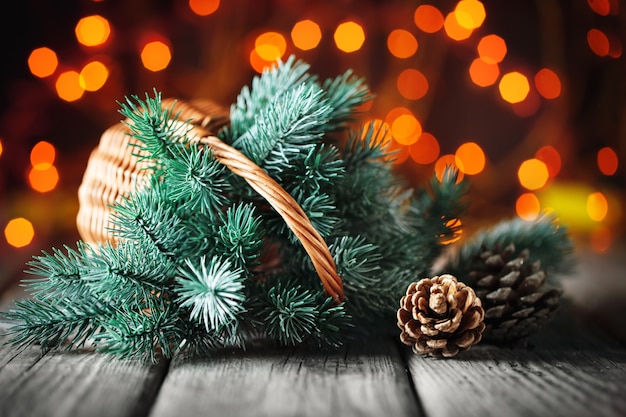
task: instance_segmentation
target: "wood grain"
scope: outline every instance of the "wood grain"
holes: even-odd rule
[[[0,340],[0,416],[5,417],[27,416],[32,417],[56,416],[61,417],[108,417],[138,417],[147,415],[167,368],[165,362],[155,365],[143,365],[136,362],[119,360],[105,355],[82,351],[46,353],[43,357],[39,346],[31,346],[18,352],[4,343],[5,338]],[[4,333],[7,328],[0,324],[0,333]]]
[[[575,326],[558,321],[534,337],[528,347],[507,348],[488,345],[478,345],[452,359],[442,360],[419,356],[405,350],[408,365],[424,410],[429,417],[443,417],[464,415],[471,416],[586,417],[617,417],[626,415],[626,351],[623,346],[611,343],[597,336],[585,334]]]
[[[266,350],[255,352],[225,352],[209,359],[188,360],[174,363],[166,378],[152,413],[150,417],[193,416],[210,414],[217,416],[317,416],[409,416],[416,417],[421,415],[406,373],[406,369],[393,342],[388,339],[373,345],[353,346],[340,351],[325,354],[300,350]]]

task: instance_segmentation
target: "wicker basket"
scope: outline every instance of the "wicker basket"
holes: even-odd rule
[[[203,146],[210,147],[216,159],[231,170],[235,174],[245,179],[281,216],[301,242],[311,259],[326,292],[338,302],[344,299],[341,277],[338,276],[334,261],[326,244],[296,201],[275,181],[243,154],[209,133],[228,122],[228,113],[224,108],[208,100],[198,100],[187,102],[181,100],[163,99],[163,107],[168,108],[175,104],[173,114],[179,113],[179,120],[189,121],[193,126],[193,132]],[[115,242],[111,231],[111,205],[130,193],[146,174],[137,156],[133,155],[133,149],[130,145],[137,142],[129,133],[127,126],[121,122],[104,131],[97,147],[92,151],[78,192],[79,202],[79,211],[77,217],[77,228],[82,240],[91,245],[108,241]]]

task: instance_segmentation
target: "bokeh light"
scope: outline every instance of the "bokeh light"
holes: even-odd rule
[[[418,42],[412,33],[403,29],[395,29],[387,36],[387,47],[392,55],[398,58],[408,58],[414,55],[418,48]]]
[[[56,155],[56,150],[54,146],[50,143],[46,141],[40,141],[31,149],[30,156],[30,160],[31,164],[35,169],[44,170],[50,167],[54,163]]]
[[[590,8],[596,13],[601,16],[608,16],[611,11],[611,9],[610,0],[587,0],[587,2]]]
[[[5,226],[4,231],[5,238],[8,244],[17,248],[25,247],[31,243],[35,234],[32,223],[28,220],[22,217],[18,217],[10,220]]]
[[[44,168],[32,167],[28,174],[28,181],[32,189],[39,192],[44,193],[51,191],[57,186],[59,180],[59,176],[58,171],[54,165],[50,165]]]
[[[438,141],[435,136],[428,132],[423,132],[416,142],[409,147],[409,154],[414,161],[419,164],[425,165],[433,163],[439,157],[440,151],[440,146]]]
[[[458,147],[455,153],[455,163],[464,174],[471,175],[476,175],[484,170],[486,160],[484,152],[480,146],[475,142],[466,142]]]
[[[192,12],[199,16],[207,16],[216,12],[220,5],[220,0],[189,0],[188,5]]]
[[[457,19],[456,13],[451,11],[444,20],[444,30],[447,36],[451,39],[457,41],[461,41],[469,38],[473,32],[473,30],[461,26]]]
[[[410,145],[416,142],[422,133],[422,128],[421,124],[417,118],[410,114],[403,114],[396,118],[391,125],[391,132],[394,139],[401,145]]]
[[[285,37],[280,33],[271,31],[263,33],[256,38],[255,43],[255,50],[261,59],[270,62],[276,61],[283,57],[286,51],[287,45]]]
[[[562,87],[560,79],[558,75],[552,70],[547,68],[543,68],[537,72],[534,78],[535,87],[541,96],[547,99],[554,99],[560,96]]]
[[[611,246],[613,239],[613,234],[610,227],[600,224],[593,228],[590,233],[589,240],[590,246],[593,251],[597,253],[603,253],[607,251]]]
[[[587,211],[589,218],[596,222],[600,222],[606,218],[608,211],[608,202],[606,198],[603,193],[599,192],[594,192],[589,195],[587,199]]]
[[[111,32],[109,21],[105,18],[99,15],[93,15],[81,18],[75,27],[76,38],[80,44],[91,47],[102,45],[109,39]]]
[[[462,223],[460,219],[456,218],[447,221],[445,227],[456,228],[455,232],[451,237],[447,238],[444,237],[440,242],[443,245],[448,245],[458,241],[462,236],[463,231],[462,227]]]
[[[549,174],[548,169],[545,163],[536,158],[532,158],[522,162],[518,170],[518,178],[521,185],[529,190],[536,190],[541,188],[545,185],[549,178]]]
[[[469,70],[470,78],[475,85],[482,87],[486,87],[495,84],[498,78],[500,71],[498,64],[485,61],[483,58],[477,58],[472,61]]]
[[[414,22],[417,27],[424,32],[429,33],[434,33],[442,29],[444,25],[444,18],[442,12],[435,6],[428,4],[422,4],[416,8],[414,15]]]
[[[158,40],[154,40],[146,43],[141,49],[140,55],[143,66],[147,69],[154,72],[160,71],[168,67],[172,57],[170,47],[163,42]]]
[[[471,30],[479,28],[484,22],[486,15],[484,6],[479,0],[460,0],[457,4],[454,10],[455,17],[459,25],[464,28]]]
[[[552,146],[546,145],[537,150],[534,157],[541,161],[547,166],[548,172],[550,178],[555,178],[561,170],[562,163],[560,155],[558,151]]]
[[[72,70],[63,72],[59,75],[55,83],[55,87],[58,97],[68,102],[72,102],[81,98],[84,94],[84,90],[81,86],[79,73]]]
[[[1,138],[0,140],[0,156],[2,156],[3,150],[3,144]]]
[[[349,21],[339,24],[334,33],[334,40],[338,49],[344,52],[349,53],[357,51],[361,48],[365,40],[365,33],[363,27],[354,21]]]
[[[529,221],[533,220],[539,216],[540,210],[540,202],[538,198],[535,194],[531,193],[523,193],[517,198],[515,207],[517,215],[523,219]]]
[[[92,92],[98,90],[104,86],[108,78],[109,72],[106,66],[99,61],[92,61],[84,66],[80,73],[79,83],[84,90]]]
[[[504,58],[506,56],[507,50],[506,42],[500,36],[493,34],[482,37],[477,46],[477,50],[478,56],[488,63],[496,64],[501,62]]]
[[[518,72],[514,71],[503,75],[499,83],[499,90],[502,98],[509,103],[518,103],[523,101],[527,97],[530,90],[530,86],[527,77]]]
[[[409,68],[402,71],[397,78],[397,88],[400,94],[405,98],[411,100],[417,100],[423,97],[427,94],[429,88],[429,84],[427,79],[422,72],[412,68]]]
[[[619,162],[617,154],[611,147],[604,147],[598,151],[597,156],[597,164],[600,171],[605,175],[610,176],[615,174],[618,168]]]
[[[457,169],[458,171],[457,183],[459,183],[464,177],[463,169],[459,165],[460,161],[452,154],[446,154],[439,157],[436,162],[434,168],[436,177],[441,181],[447,167],[452,167]]]
[[[55,72],[59,64],[57,54],[52,49],[45,47],[41,47],[33,50],[28,57],[28,66],[31,73],[36,77],[43,78],[50,76]]]
[[[293,27],[291,33],[291,38],[294,45],[301,50],[311,50],[318,46],[322,37],[322,33],[319,25],[313,21],[308,19],[297,22]]]
[[[602,31],[598,29],[593,28],[588,31],[587,36],[587,41],[588,45],[592,52],[601,57],[604,57],[608,55],[610,50],[610,45],[609,40],[606,34]]]

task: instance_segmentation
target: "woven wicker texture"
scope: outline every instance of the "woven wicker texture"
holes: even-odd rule
[[[210,134],[228,121],[228,114],[226,110],[210,100],[199,100],[187,102],[181,100],[163,99],[163,107],[168,108],[175,104],[173,114],[179,114],[178,120],[190,121],[194,127],[193,132],[201,145],[211,147],[215,158],[237,175],[243,178],[278,212],[300,241],[311,259],[326,292],[338,302],[344,299],[341,279],[336,272],[336,267],[327,245],[296,201],[275,181],[243,154]],[[104,132],[97,147],[92,151],[78,192],[79,202],[79,211],[77,217],[77,228],[81,237],[86,243],[93,244],[114,240],[110,222],[111,210],[109,206],[128,195],[146,174],[137,156],[133,155],[133,148],[128,146],[137,142],[129,133],[129,128],[121,121]]]

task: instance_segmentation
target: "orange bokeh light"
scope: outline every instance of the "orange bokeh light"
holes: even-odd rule
[[[454,10],[457,21],[461,27],[471,30],[479,28],[483,23],[486,17],[486,14],[484,6],[479,0],[460,0],[457,4]]]
[[[504,39],[499,36],[494,34],[483,36],[477,45],[477,52],[480,58],[481,58],[488,63],[500,63],[506,55],[507,51],[507,47]]]
[[[397,78],[397,88],[400,94],[405,98],[411,100],[417,100],[425,96],[429,88],[429,84],[427,78],[418,70],[411,68],[402,71]]]
[[[96,91],[103,87],[108,78],[109,72],[106,66],[102,63],[98,61],[92,61],[84,66],[80,73],[80,78],[79,80],[81,87],[88,91]]]
[[[8,244],[17,248],[25,247],[31,243],[34,237],[35,232],[32,223],[23,217],[19,217],[10,220],[5,227],[4,232],[5,238]]]
[[[58,97],[69,102],[75,101],[81,98],[84,94],[84,90],[80,84],[80,74],[75,71],[66,71],[59,75],[55,83],[55,87]]]
[[[558,151],[554,147],[547,145],[540,148],[535,154],[535,158],[545,163],[548,170],[549,177],[552,178],[556,177],[560,171],[562,163],[560,155]]]
[[[518,178],[522,186],[530,190],[536,190],[541,188],[545,185],[549,178],[549,174],[548,169],[545,163],[535,158],[534,158],[523,161],[518,170]]]
[[[451,39],[457,41],[461,41],[469,38],[473,32],[473,29],[468,29],[460,25],[455,12],[450,12],[446,17],[444,21],[444,29],[447,36]]]
[[[258,36],[255,41],[255,49],[260,58],[269,62],[277,61],[278,59],[282,58],[286,51],[287,44],[285,38],[281,33],[275,32],[265,32]]]
[[[33,168],[40,170],[44,170],[51,166],[55,162],[56,152],[55,147],[50,143],[46,141],[40,141],[31,149],[30,156],[30,161]]]
[[[424,4],[417,7],[414,14],[414,22],[417,27],[424,32],[429,33],[434,33],[440,30],[444,24],[444,18],[442,12],[435,6],[427,4]]]
[[[189,0],[188,5],[192,12],[199,16],[206,16],[216,12],[220,5],[220,0]]]
[[[499,90],[502,98],[509,103],[518,103],[523,101],[528,95],[530,90],[530,86],[527,77],[520,73],[515,71],[503,75],[499,83]]]
[[[338,49],[344,52],[349,53],[357,51],[361,48],[365,40],[365,33],[363,27],[354,21],[349,21],[339,24],[334,33],[334,40]]]
[[[309,50],[317,47],[322,37],[320,26],[312,20],[303,20],[296,23],[292,29],[291,36],[292,41],[296,47],[302,50]]]
[[[473,83],[481,87],[486,87],[494,84],[497,80],[500,73],[499,67],[497,63],[491,63],[486,61],[482,58],[477,58],[472,61],[469,70],[469,74],[471,79]]]
[[[45,47],[41,47],[33,50],[30,54],[27,63],[32,74],[40,78],[44,78],[53,74],[56,70],[58,66],[58,59],[56,54],[52,49]]]
[[[484,152],[480,146],[474,142],[466,142],[457,149],[455,153],[455,163],[464,174],[471,175],[475,175],[483,171],[485,166],[486,160]]]
[[[408,58],[414,55],[418,48],[418,42],[413,34],[406,30],[402,29],[395,29],[387,36],[387,46],[392,55],[398,58]]]
[[[554,99],[560,96],[562,87],[560,79],[557,74],[553,71],[547,68],[543,68],[537,72],[534,78],[535,87],[541,96],[547,99]]]
[[[417,163],[425,165],[432,163],[439,157],[440,151],[440,146],[438,141],[431,133],[423,132],[416,142],[410,146],[409,151],[411,158]]]
[[[58,171],[54,165],[50,165],[42,170],[36,167],[31,168],[28,175],[28,180],[30,185],[33,190],[43,193],[48,192],[54,189],[58,183],[59,179]]]
[[[603,16],[607,16],[611,12],[611,8],[610,1],[608,0],[587,0],[589,6],[593,11],[599,15]]]
[[[155,40],[146,43],[141,50],[140,55],[144,67],[150,71],[157,72],[167,68],[172,58],[170,47],[161,41]]]
[[[587,212],[591,220],[598,222],[604,220],[608,212],[608,202],[606,198],[603,193],[599,192],[594,192],[589,195],[587,199]]]
[[[540,202],[536,195],[532,193],[524,193],[517,198],[516,203],[516,212],[518,216],[525,220],[531,221],[535,219],[539,215],[540,209]]]
[[[110,25],[107,19],[99,15],[92,15],[80,19],[75,28],[75,32],[78,42],[84,45],[92,47],[104,44],[109,38],[111,31]]]
[[[458,171],[457,184],[463,179],[464,175],[463,171],[459,165],[460,161],[452,154],[445,154],[440,157],[436,162],[434,168],[436,176],[440,181],[442,181],[445,170],[447,166],[455,167]]]
[[[410,145],[416,142],[422,133],[422,128],[421,124],[417,118],[410,114],[403,114],[396,118],[391,125],[391,133],[396,142],[402,145]]]
[[[2,156],[3,150],[3,144],[1,139],[0,141],[0,156]]]
[[[601,57],[604,57],[608,55],[610,51],[610,43],[608,38],[606,34],[600,30],[594,28],[589,30],[587,34],[587,42],[592,52]]]
[[[618,168],[619,162],[617,154],[611,147],[604,147],[598,151],[597,156],[597,162],[599,170],[605,175],[609,176],[614,175]]]

